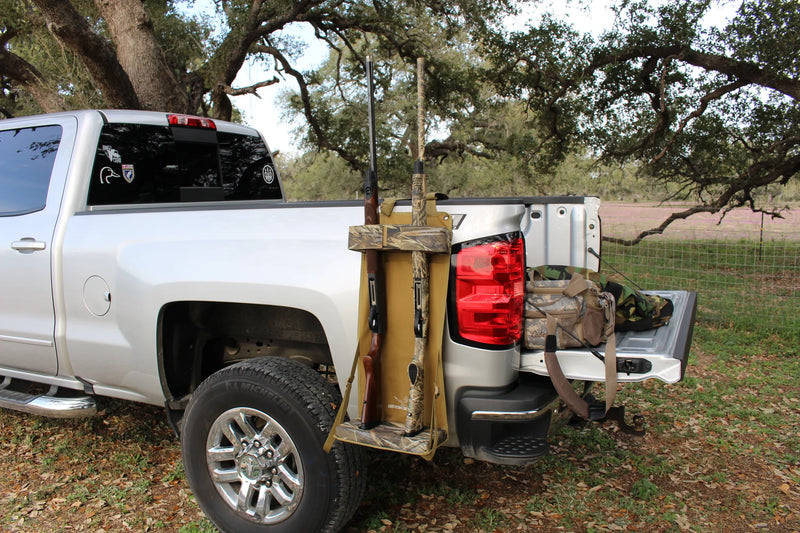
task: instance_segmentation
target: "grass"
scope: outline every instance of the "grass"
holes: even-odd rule
[[[769,241],[760,245],[751,241],[701,241],[646,240],[633,248],[606,243],[603,247],[603,259],[645,288],[694,290],[699,292],[698,318],[707,322],[743,330],[776,331],[800,339],[800,317],[796,311],[800,302],[800,241]],[[611,269],[606,265],[604,271],[611,274]]]
[[[375,454],[369,483],[384,490],[375,500],[389,499],[390,506],[368,501],[360,508],[353,531],[401,531],[385,524],[401,524],[415,532],[458,520],[452,531],[686,531],[800,531],[800,399],[800,361],[793,336],[701,323],[697,328],[687,378],[681,383],[669,385],[654,381],[624,385],[618,396],[631,413],[642,412],[646,418],[647,435],[639,439],[617,432],[612,423],[565,426],[553,439],[553,453],[535,464],[521,469],[466,461],[451,449],[439,453],[431,465],[409,458]],[[454,493],[476,495],[461,501],[447,497]],[[377,527],[370,520],[377,512],[385,522]]]

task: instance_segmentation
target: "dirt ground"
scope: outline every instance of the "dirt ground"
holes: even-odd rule
[[[781,343],[783,352],[726,359],[701,348],[697,351],[684,383],[668,386],[650,382],[622,389],[620,400],[646,414],[648,432],[643,438],[622,434],[610,423],[566,428],[553,439],[552,455],[529,467],[503,467],[464,459],[457,450],[442,450],[431,463],[405,456],[370,451],[367,495],[346,532],[383,531],[390,532],[620,531],[781,532],[800,531],[800,448],[796,443],[800,428],[800,389],[786,368],[797,369],[797,352]],[[0,465],[4,474],[0,487],[0,530],[27,532],[180,532],[213,531],[194,502],[181,467],[179,446],[158,408],[102,399],[100,415],[81,421],[60,421],[7,412],[0,413]],[[766,382],[767,375],[783,377]]]
[[[800,233],[796,230],[800,222],[800,206],[780,210],[781,218],[761,214],[746,208],[738,208],[724,214],[697,213],[685,220],[677,220],[669,226],[663,235],[649,238],[677,238],[693,240],[702,239],[728,239],[735,240],[744,239],[759,240],[762,236],[766,240],[800,240]],[[672,214],[685,210],[690,206],[681,204],[667,205],[652,203],[628,203],[602,202],[600,210],[604,235],[617,238],[632,238],[642,231],[657,227]]]

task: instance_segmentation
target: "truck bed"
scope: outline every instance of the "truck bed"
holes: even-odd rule
[[[696,292],[680,291],[647,291],[672,300],[674,308],[673,315],[668,325],[658,328],[642,331],[616,332],[617,339],[618,382],[636,382],[656,378],[668,383],[674,383],[681,380],[686,368],[696,309],[697,296]],[[561,367],[566,377],[570,379],[601,382],[605,380],[604,363],[589,349],[564,349],[556,352]],[[519,371],[541,375],[548,375],[542,350],[522,352]],[[606,345],[601,345],[595,350],[601,354],[605,353]]]

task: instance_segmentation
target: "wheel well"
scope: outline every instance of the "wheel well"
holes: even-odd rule
[[[193,392],[205,378],[224,367],[242,360],[266,356],[285,357],[301,361],[324,372],[333,372],[331,354],[324,331],[318,319],[307,311],[292,308],[262,305],[213,302],[181,301],[165,305],[160,314],[158,336],[162,385],[171,408],[182,409]]]

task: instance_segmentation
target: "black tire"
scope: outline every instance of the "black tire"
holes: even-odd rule
[[[362,497],[365,485],[362,449],[337,442],[328,455],[322,448],[341,400],[338,390],[312,369],[288,359],[269,357],[245,361],[221,370],[207,378],[194,393],[185,413],[181,440],[184,466],[187,478],[198,503],[205,514],[222,532],[241,533],[337,532],[352,517]]]

